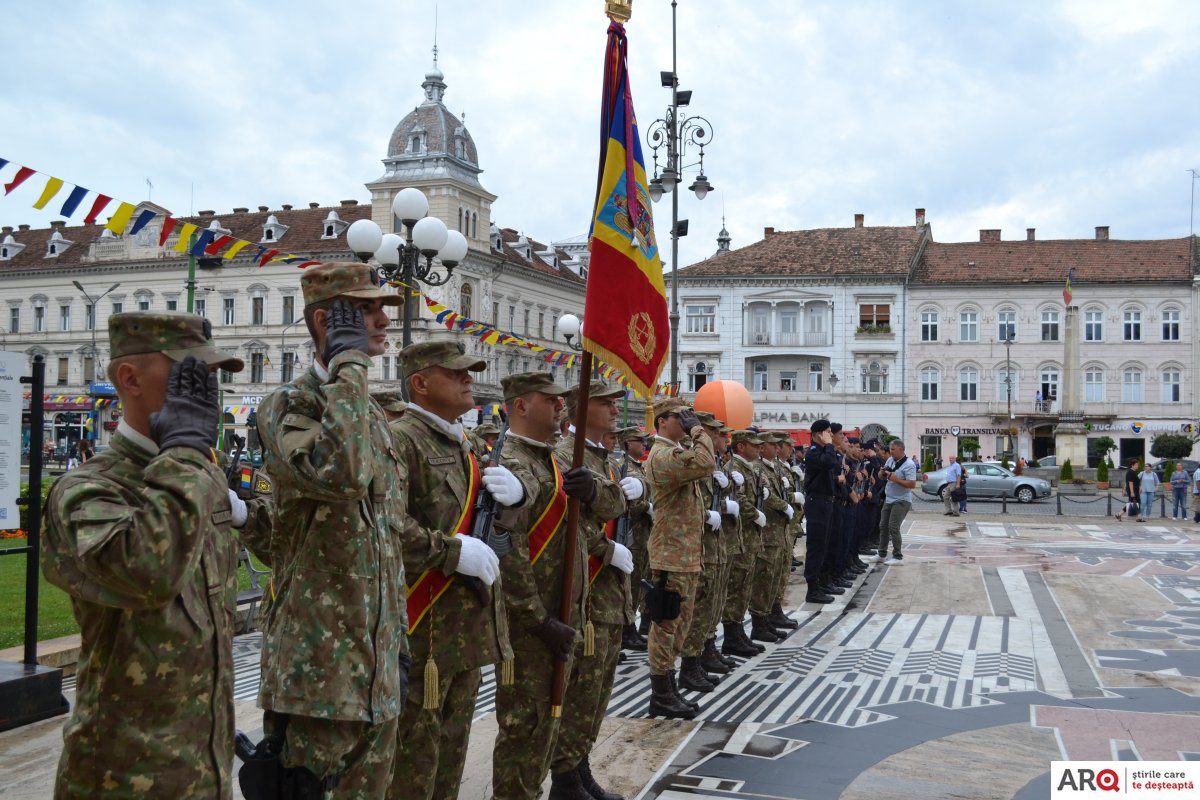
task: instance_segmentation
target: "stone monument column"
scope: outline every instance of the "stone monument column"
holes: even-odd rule
[[[1066,307],[1064,337],[1064,370],[1060,403],[1059,422],[1055,429],[1056,453],[1060,465],[1069,458],[1074,468],[1087,468],[1087,438],[1083,423],[1080,371],[1080,333],[1079,310],[1077,306],[1071,305]]]

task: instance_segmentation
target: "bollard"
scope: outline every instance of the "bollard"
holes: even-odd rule
[[[1002,504],[1002,514],[1007,514],[1007,495],[1001,494]]]
[[[1057,516],[1063,516],[1061,494],[1056,493]]]
[[[1107,499],[1107,503],[1106,516],[1112,516],[1112,497],[1111,493],[1106,494]]]
[[[1166,499],[1165,493],[1160,496],[1160,517],[1166,519],[1166,514],[1165,503]]]

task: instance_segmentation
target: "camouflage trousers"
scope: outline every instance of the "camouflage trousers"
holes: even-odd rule
[[[542,795],[542,784],[547,774],[560,730],[560,718],[551,716],[550,697],[555,661],[541,641],[527,632],[511,629],[510,633],[514,656],[515,682],[510,686],[498,685],[496,699],[498,730],[493,756],[493,800],[535,800]],[[577,657],[567,663],[568,682]]]
[[[775,600],[779,604],[783,605],[791,572],[791,563],[795,556],[795,549],[802,526],[795,523],[786,533],[784,554],[782,568],[779,573],[779,584]]]
[[[414,663],[410,671],[408,698],[398,722],[399,735],[391,783],[387,797],[391,800],[434,800],[457,797],[465,764],[469,735],[481,676],[478,668],[456,673],[441,672],[438,683],[438,708],[423,709],[425,663]]]
[[[725,604],[729,571],[729,559],[724,559],[720,562],[703,564],[691,624],[687,633],[682,653],[686,657],[701,656],[706,640],[715,636],[715,628]]]
[[[781,578],[780,571],[786,569],[786,565],[790,565],[790,557],[785,561],[790,549],[785,546],[786,528],[765,528],[762,546],[757,557],[750,596],[749,608],[752,615],[763,616],[769,614],[777,597]]]
[[[283,760],[284,767],[304,767],[320,778],[338,772],[342,773],[337,786],[330,794],[331,798],[384,798],[387,794],[395,751],[398,720],[394,718],[376,725],[364,722],[356,722],[292,715],[288,719]],[[264,715],[264,729],[269,735],[278,729],[279,717],[268,710]]]
[[[643,600],[644,590],[641,585],[641,580],[646,577],[649,558],[649,550],[645,547],[639,548],[635,546],[631,550],[634,565],[634,569],[630,576],[630,587],[632,599],[632,607],[635,612],[642,612],[644,604]]]
[[[754,567],[761,544],[761,535],[755,525],[755,533],[742,532],[742,550],[729,558],[729,574],[727,582],[726,598],[720,621],[724,622],[743,623],[748,607]]]
[[[578,649],[571,675],[566,687],[561,727],[550,764],[552,774],[559,774],[573,770],[585,756],[589,754],[596,740],[609,703],[620,653],[622,625],[594,622],[595,636],[595,652],[593,656],[582,656],[582,649]]]
[[[681,655],[692,618],[700,576],[697,572],[685,573],[655,570],[650,581],[657,584],[663,575],[667,576],[666,589],[681,594],[681,612],[675,620],[653,622],[650,627],[648,650],[650,674],[655,675],[666,675],[675,669],[676,659]]]

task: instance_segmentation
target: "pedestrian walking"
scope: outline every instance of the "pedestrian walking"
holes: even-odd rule
[[[901,530],[902,522],[912,508],[913,490],[916,485],[917,470],[914,460],[905,456],[905,447],[902,440],[896,439],[889,444],[890,456],[883,469],[885,477],[885,504],[881,515],[879,533],[879,547],[876,561],[891,566],[901,565],[903,561]],[[886,558],[889,541],[892,547],[892,557]]]
[[[1177,463],[1170,479],[1174,503],[1172,513],[1172,519],[1187,519],[1187,494],[1192,477],[1186,472],[1182,463]]]
[[[1160,481],[1156,474],[1147,462],[1139,478],[1139,484],[1141,504],[1141,515],[1138,521],[1145,521],[1145,517],[1152,514],[1153,510],[1152,506],[1155,495],[1159,489]]]
[[[1139,521],[1143,521],[1141,508],[1138,501],[1139,473],[1137,469],[1138,459],[1133,457],[1129,462],[1124,481],[1124,505],[1114,516],[1119,523],[1127,513],[1134,513]]]
[[[958,494],[963,485],[963,467],[957,463],[957,456],[951,453],[948,457],[949,464],[946,469],[946,481],[942,493],[942,497],[945,509],[944,515],[958,516],[960,512]]]

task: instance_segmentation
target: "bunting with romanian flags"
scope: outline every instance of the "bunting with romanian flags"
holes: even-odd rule
[[[650,207],[646,175],[627,72],[627,42],[623,25],[615,21],[609,24],[605,61],[601,123],[602,142],[597,194],[589,242],[591,252],[581,339],[584,348],[622,373],[635,392],[650,397],[667,356],[670,340],[666,292]]]

